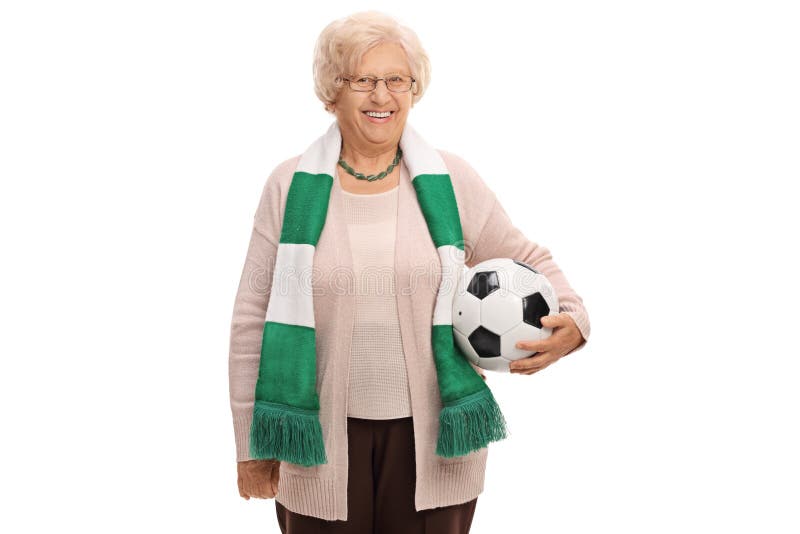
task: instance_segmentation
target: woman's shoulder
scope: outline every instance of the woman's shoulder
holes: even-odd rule
[[[267,180],[267,183],[271,182],[282,183],[288,183],[291,179],[298,165],[301,155],[295,155],[278,163],[271,172]]]
[[[474,173],[475,171],[463,157],[451,151],[439,148],[436,149],[441,156],[452,175],[453,174],[461,175],[467,173]]]
[[[437,148],[449,172],[461,219],[463,235],[469,246],[474,246],[480,233],[494,206],[496,197],[494,193],[487,185],[475,169],[462,157],[452,152]]]
[[[264,204],[276,203],[280,201],[281,196],[287,192],[293,176],[302,155],[296,155],[282,161],[274,167],[263,184],[261,203]]]
[[[284,160],[273,168],[263,185],[260,198],[255,215],[256,224],[262,232],[270,236],[275,240],[280,231],[280,222],[285,204],[285,198],[290,186],[293,175],[301,156],[300,154]]]
[[[461,156],[451,151],[437,148],[449,172],[453,186],[457,196],[474,197],[493,196],[492,192],[476,170]]]

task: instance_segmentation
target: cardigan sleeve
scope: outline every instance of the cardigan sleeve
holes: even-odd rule
[[[458,173],[457,182],[461,191],[459,202],[459,208],[463,222],[466,264],[471,267],[485,260],[496,258],[511,258],[528,264],[545,275],[553,286],[559,301],[559,312],[567,313],[575,322],[583,338],[580,344],[568,354],[571,354],[584,347],[590,335],[590,325],[589,318],[582,299],[571,286],[566,277],[554,260],[549,249],[527,238],[512,222],[496,196],[472,167],[463,160],[454,155],[445,153],[448,166]]]
[[[292,167],[289,159],[276,168],[269,177],[263,189],[254,218],[248,247],[234,303],[230,334],[229,357],[229,393],[233,422],[237,461],[244,461],[252,459],[249,453],[249,440],[260,360],[262,337],[278,244],[280,240],[281,217],[280,184],[286,173],[292,173]]]
[[[473,265],[492,258],[510,258],[527,263],[546,276],[555,290],[559,303],[559,312],[567,313],[575,322],[583,338],[580,344],[568,354],[571,354],[584,347],[590,334],[590,322],[582,299],[570,285],[565,275],[555,262],[549,249],[528,239],[512,222],[498,200],[495,201],[486,223],[480,234],[474,248],[471,260]]]

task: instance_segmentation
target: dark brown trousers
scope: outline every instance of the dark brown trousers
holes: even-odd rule
[[[413,417],[379,420],[348,418],[349,474],[347,487],[348,521],[330,521],[291,512],[275,500],[278,523],[283,534],[308,534],[327,533],[350,534],[467,534],[470,529],[478,497],[468,502],[445,507],[416,511],[414,505],[416,475],[414,450]]]

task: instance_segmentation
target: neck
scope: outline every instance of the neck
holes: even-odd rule
[[[343,142],[341,154],[341,158],[356,171],[367,175],[372,174],[376,174],[385,170],[393,161],[397,152],[397,144],[386,149],[381,148],[374,150],[360,150]]]

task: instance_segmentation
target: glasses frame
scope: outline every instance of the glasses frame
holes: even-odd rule
[[[378,82],[383,81],[388,91],[395,93],[403,93],[411,91],[413,88],[416,80],[413,76],[409,76],[411,80],[411,83],[408,89],[400,91],[394,90],[389,87],[385,77],[377,77],[366,75],[359,75],[356,77],[340,77],[342,80],[347,81],[351,90],[358,92],[371,92],[377,89]],[[374,81],[371,89],[367,89],[355,88],[353,85],[353,80],[360,78],[368,78]],[[386,76],[388,77],[395,76],[407,76],[400,73],[392,73]]]

